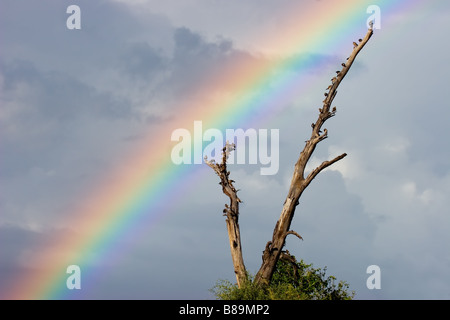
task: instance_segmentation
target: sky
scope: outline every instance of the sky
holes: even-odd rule
[[[258,67],[300,57],[309,61],[321,60],[302,70],[304,89],[284,100],[278,109],[262,120],[242,123],[250,129],[279,129],[279,171],[273,175],[261,175],[259,164],[234,164],[229,167],[241,200],[240,224],[245,265],[250,272],[257,273],[266,242],[270,240],[288,190],[295,162],[310,134],[330,78],[353,49],[351,42],[366,35],[366,24],[353,25],[348,34],[339,36],[343,43],[308,47],[283,45],[284,30],[313,28],[309,14],[324,15],[338,0],[246,1],[171,0],[25,1],[0,0],[0,297],[5,298],[16,282],[31,271],[49,267],[36,257],[67,235],[77,238],[84,234],[74,222],[87,199],[98,198],[107,184],[121,184],[121,180],[110,178],[114,172],[130,170],[130,157],[143,148],[168,155],[175,144],[169,134],[194,106],[214,104],[235,94],[236,86],[220,79],[237,65]],[[445,95],[448,83],[450,44],[444,37],[449,28],[450,3],[434,0],[385,16],[381,6],[381,28],[376,30],[339,88],[335,101],[338,113],[326,123],[329,138],[319,144],[311,160],[309,169],[346,151],[348,156],[321,173],[303,193],[291,227],[305,239],[288,238],[286,248],[295,256],[348,283],[358,299],[450,299],[450,232],[450,151],[446,129],[450,113]],[[194,174],[174,182],[155,219],[145,220],[115,240],[114,259],[101,253],[82,267],[82,289],[66,296],[75,299],[214,299],[210,290],[219,279],[235,281],[224,217],[222,211],[228,200],[222,193],[217,176],[206,165],[184,164],[183,169]],[[81,30],[67,29],[67,6],[74,4],[81,8]],[[381,289],[368,289],[366,268],[371,265],[380,266]],[[58,255],[71,255],[70,248],[59,248]],[[83,278],[90,268],[95,269],[95,277]],[[304,7],[297,20],[291,12]],[[194,123],[186,120],[186,129],[192,132]],[[365,22],[368,14],[363,10],[361,21]]]

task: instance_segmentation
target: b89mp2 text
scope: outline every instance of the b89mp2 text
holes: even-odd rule
[[[224,305],[223,308],[223,314],[226,315],[230,314],[233,315],[257,315],[261,314],[265,315],[269,315],[269,305],[236,305],[232,304],[234,305]]]

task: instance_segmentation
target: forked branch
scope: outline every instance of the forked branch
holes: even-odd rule
[[[336,115],[337,109],[331,105],[337,93],[337,89],[351,67],[358,54],[369,40],[373,33],[372,25],[364,38],[353,43],[353,50],[347,60],[341,64],[343,69],[336,71],[336,76],[331,79],[331,83],[324,94],[325,98],[316,121],[311,124],[312,130],[311,136],[302,150],[296,163],[288,194],[283,205],[282,211],[273,231],[272,240],[267,242],[262,257],[262,264],[255,278],[254,282],[259,285],[270,283],[274,271],[279,258],[289,261],[296,266],[295,260],[284,247],[287,235],[293,234],[303,241],[303,238],[296,232],[289,229],[300,197],[311,182],[321,171],[347,156],[345,152],[331,160],[324,161],[305,177],[305,169],[318,143],[328,138],[328,130],[321,128],[328,119]],[[248,279],[242,255],[240,233],[238,221],[240,200],[233,184],[234,180],[229,179],[230,173],[227,169],[227,162],[230,152],[234,150],[235,146],[227,142],[223,150],[221,164],[210,161],[205,157],[206,164],[212,168],[219,177],[223,192],[230,200],[230,204],[225,206],[224,213],[226,220],[234,269],[239,287]]]
[[[371,27],[364,38],[353,43],[353,50],[347,60],[341,64],[343,69],[336,71],[336,76],[331,79],[331,83],[324,94],[323,106],[319,110],[317,121],[311,124],[312,130],[310,139],[306,141],[305,145],[299,156],[294,168],[294,172],[288,194],[284,203],[280,217],[275,226],[273,233],[272,240],[267,243],[262,256],[262,264],[254,280],[256,284],[269,284],[278,261],[283,252],[282,249],[285,244],[285,239],[288,234],[297,234],[289,230],[299,199],[303,192],[311,182],[321,171],[345,157],[346,153],[340,155],[331,160],[325,161],[309,173],[306,178],[304,177],[306,167],[318,143],[322,141],[328,137],[328,130],[324,128],[322,134],[322,127],[327,120],[335,115],[337,111],[336,106],[331,109],[331,105],[337,93],[337,89],[351,67],[356,57],[374,33]]]

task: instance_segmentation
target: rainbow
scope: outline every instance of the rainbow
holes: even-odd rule
[[[306,70],[319,68],[326,62],[320,58],[305,63],[300,53],[297,59],[276,59],[254,65],[238,64],[230,66],[226,74],[212,75],[205,79],[183,106],[184,113],[182,119],[176,119],[150,132],[141,148],[124,160],[124,165],[105,177],[71,215],[70,225],[74,231],[55,238],[33,257],[33,263],[36,267],[23,275],[13,283],[12,287],[0,289],[0,297],[8,299],[68,299],[75,298],[72,291],[66,288],[66,267],[72,264],[78,264],[83,271],[83,282],[95,286],[95,274],[86,267],[107,259],[120,259],[126,254],[127,248],[119,239],[138,237],[158,222],[159,218],[170,209],[167,204],[168,197],[185,187],[189,177],[200,174],[200,169],[207,166],[183,165],[177,166],[172,163],[170,153],[174,143],[170,140],[171,132],[177,128],[191,128],[194,120],[202,120],[204,128],[240,128],[260,124],[281,111],[286,104],[293,101],[310,87]],[[280,25],[279,38],[263,40],[280,51],[295,55],[302,52],[335,52],[339,50],[350,51],[352,38],[363,36],[366,32],[367,6],[377,4],[382,10],[382,29],[388,24],[390,15],[406,10],[410,10],[417,1],[399,0],[370,1],[360,0],[344,0],[320,5],[316,1],[306,6],[298,4],[287,12],[285,21],[297,21],[296,25]],[[216,97],[203,104],[194,103],[201,92],[218,92]],[[222,90],[216,88],[226,88],[226,92]]]

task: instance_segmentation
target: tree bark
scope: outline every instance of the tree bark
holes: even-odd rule
[[[247,280],[247,274],[243,259],[240,234],[240,230],[238,221],[239,215],[239,204],[241,201],[237,195],[237,191],[233,184],[233,180],[229,179],[230,172],[227,169],[227,160],[229,153],[235,149],[235,145],[227,143],[223,149],[222,158],[222,163],[218,164],[213,160],[209,161],[205,156],[205,163],[213,169],[219,177],[222,182],[218,183],[222,186],[223,193],[229,197],[230,201],[229,205],[225,204],[225,208],[223,212],[226,217],[226,222],[229,239],[231,254],[238,287],[241,288],[242,284]]]
[[[330,112],[331,104],[337,93],[337,89],[352,65],[357,55],[369,40],[373,33],[372,26],[364,38],[359,40],[359,43],[353,42],[354,48],[347,61],[342,64],[342,70],[338,71],[336,77],[331,79],[332,83],[327,89],[323,103],[323,107],[319,109],[319,115],[317,121],[312,124],[312,133],[310,139],[306,141],[306,145],[300,154],[296,164],[288,193],[282,209],[280,217],[275,226],[273,233],[272,240],[267,243],[263,252],[262,259],[262,264],[258,272],[255,277],[255,283],[260,285],[269,284],[285,243],[287,235],[292,234],[299,236],[295,231],[289,230],[296,208],[299,203],[299,199],[304,191],[315,177],[323,170],[329,166],[345,157],[346,153],[340,155],[329,161],[325,161],[313,170],[305,177],[305,168],[315,149],[318,143],[327,138],[328,132],[326,128],[322,134],[321,129],[325,122],[336,114],[336,106]]]
[[[267,242],[262,257],[262,264],[254,280],[255,284],[261,285],[269,284],[277,263],[280,258],[293,262],[294,258],[288,251],[283,249],[287,235],[294,235],[303,240],[301,236],[290,228],[299,200],[303,192],[320,172],[345,157],[346,152],[330,160],[323,162],[305,177],[305,169],[318,143],[322,141],[328,137],[328,130],[324,129],[322,134],[321,129],[325,122],[336,114],[336,107],[330,108],[337,93],[337,89],[349,70],[358,54],[373,35],[372,24],[365,37],[353,43],[354,48],[346,62],[342,63],[342,68],[331,80],[331,84],[326,90],[322,108],[319,108],[319,116],[315,123],[311,124],[312,130],[311,137],[306,143],[297,160],[288,193],[283,206],[280,217],[275,226],[271,242]],[[209,161],[205,156],[205,163],[213,169],[219,177],[223,192],[230,200],[230,205],[225,204],[224,214],[226,221],[234,270],[239,288],[248,280],[242,253],[240,231],[238,222],[239,214],[239,205],[240,201],[232,180],[228,178],[230,173],[227,169],[227,160],[230,152],[235,149],[235,145],[227,142],[222,152],[222,163],[218,164],[213,160]]]

